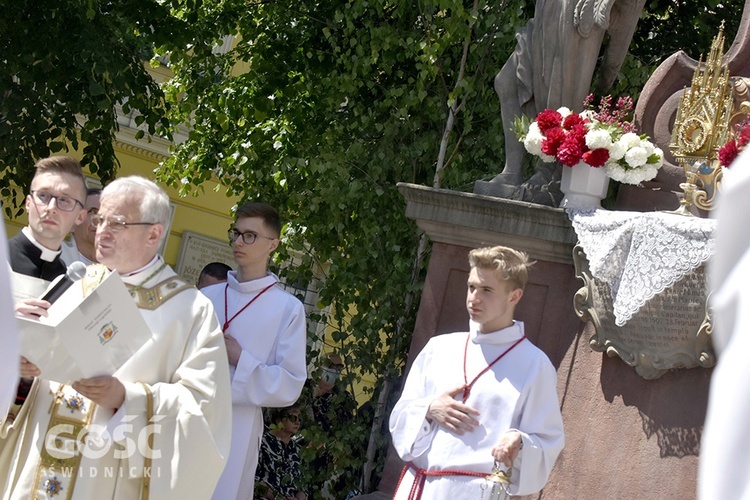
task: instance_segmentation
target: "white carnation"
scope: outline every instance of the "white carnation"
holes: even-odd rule
[[[568,115],[572,114],[572,112],[569,108],[565,107],[561,107],[556,111],[561,114],[563,121]]]
[[[663,152],[660,148],[656,147],[653,152],[652,155],[653,155],[657,156],[657,160],[653,163],[649,163],[649,165],[653,165],[658,169],[663,163]]]
[[[641,139],[637,134],[632,132],[628,132],[622,136],[619,140],[622,144],[626,146],[626,149],[628,149],[641,146]]]
[[[640,145],[646,152],[647,156],[651,156],[653,154],[654,150],[654,146],[650,141],[646,140],[641,140]]]
[[[623,158],[627,150],[626,146],[622,142],[618,140],[618,141],[613,143],[609,149],[610,155],[610,160],[618,161]]]
[[[530,125],[530,126],[525,138],[524,137],[523,143],[525,148],[529,153],[534,155],[538,155],[542,154],[541,148],[544,137],[541,132],[536,121]]]
[[[642,182],[651,180],[656,177],[659,168],[653,164],[648,164],[642,167],[635,169],[630,169],[623,166],[616,162],[609,161],[605,166],[608,176],[615,181],[627,184],[637,185]]]
[[[596,114],[593,110],[588,110],[588,109],[581,112],[580,115],[583,119],[587,120],[590,122],[594,121]]]
[[[648,156],[645,149],[639,146],[637,146],[632,148],[627,151],[624,158],[626,162],[631,168],[635,168],[640,167],[646,163]]]
[[[659,167],[652,164],[646,164],[643,168],[639,169],[641,176],[641,181],[649,181],[655,178],[657,175]]]
[[[611,135],[606,130],[600,129],[595,129],[588,132],[585,137],[587,147],[593,150],[601,148],[605,148],[609,149],[612,145]]]

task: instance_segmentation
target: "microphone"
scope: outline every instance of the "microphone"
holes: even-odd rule
[[[84,277],[86,272],[86,265],[80,261],[76,261],[69,265],[65,274],[59,276],[54,280],[51,283],[45,292],[40,298],[40,300],[45,300],[53,304],[66,290],[72,286],[74,282]]]

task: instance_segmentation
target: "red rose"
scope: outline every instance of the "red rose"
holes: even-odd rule
[[[587,150],[585,142],[586,127],[582,125],[575,125],[567,135],[565,140],[558,150],[557,158],[563,165],[571,167],[580,162],[583,154]]]
[[[558,149],[565,139],[566,135],[562,128],[556,127],[548,130],[545,138],[542,143],[541,147],[542,153],[552,156],[556,156]]]
[[[582,157],[583,161],[592,167],[596,167],[597,168],[605,165],[609,158],[609,151],[605,148],[600,148],[583,153]]]
[[[562,121],[562,117],[560,113],[554,110],[546,109],[538,115],[536,121],[540,130],[543,135],[546,135],[548,130],[554,128],[560,127]]]
[[[730,165],[739,154],[739,150],[736,141],[729,141],[723,146],[718,150],[718,155],[720,164],[728,168]]]
[[[566,117],[563,122],[563,128],[566,130],[570,130],[577,125],[583,125],[585,122],[583,118],[579,114],[575,113],[572,113]]]

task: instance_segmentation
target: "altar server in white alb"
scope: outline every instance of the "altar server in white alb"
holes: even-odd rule
[[[255,471],[257,467],[260,443],[264,428],[262,413],[262,407],[288,407],[298,399],[306,379],[306,324],[303,303],[278,285],[278,277],[267,270],[269,258],[279,245],[281,222],[278,212],[267,203],[248,202],[238,208],[234,225],[228,232],[238,271],[229,271],[226,282],[200,289],[213,303],[223,328],[230,368],[232,403],[232,447],[228,463],[213,496],[215,500],[249,499],[253,497]]]
[[[390,427],[394,446],[406,464],[394,499],[481,499],[484,485],[488,496],[492,485],[484,482],[496,463],[511,472],[510,494],[529,495],[542,489],[564,444],[563,426],[556,389],[557,381],[556,372],[546,355],[525,337],[523,323],[512,319],[527,280],[529,263],[527,255],[507,247],[497,246],[471,250],[466,306],[471,319],[469,332],[452,333],[433,337],[416,358],[409,372],[403,392],[390,417]]]
[[[230,448],[231,405],[227,356],[221,332],[212,304],[197,290],[176,275],[157,253],[170,217],[169,198],[155,183],[140,177],[126,177],[110,183],[102,192],[100,211],[91,218],[96,227],[96,256],[101,265],[89,266],[81,284],[85,291],[93,288],[111,272],[118,271],[151,331],[151,337],[113,376],[100,376],[76,381],[69,385],[44,379],[44,372],[37,378],[21,410],[0,429],[0,498],[15,500],[34,498],[65,499],[183,499],[209,498],[225,465]],[[26,314],[47,315],[45,308],[39,307],[34,311],[27,307]]]

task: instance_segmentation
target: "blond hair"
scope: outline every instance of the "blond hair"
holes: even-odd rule
[[[499,279],[508,283],[511,290],[516,289],[524,289],[528,281],[528,270],[536,262],[530,261],[527,253],[503,246],[495,246],[473,249],[469,254],[469,262],[472,268],[479,268],[494,269]]]

